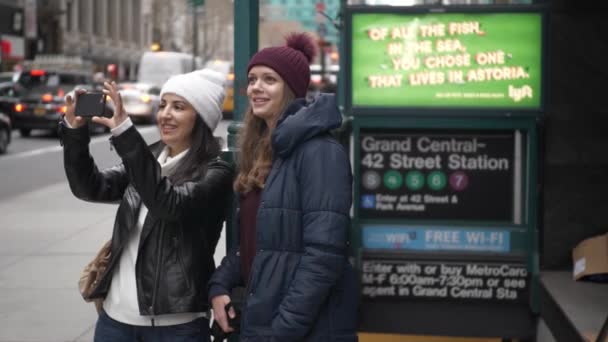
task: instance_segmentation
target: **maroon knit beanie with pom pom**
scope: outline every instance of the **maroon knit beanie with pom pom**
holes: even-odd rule
[[[251,68],[257,65],[263,65],[271,68],[279,74],[298,98],[305,97],[310,80],[310,64],[315,55],[315,45],[313,39],[307,33],[293,33],[286,38],[286,46],[272,47],[265,48],[256,53],[251,59],[248,65],[247,71],[249,72]]]

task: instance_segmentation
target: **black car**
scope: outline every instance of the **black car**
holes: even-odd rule
[[[92,76],[88,72],[45,69],[32,69],[22,71],[19,75],[14,85],[14,92],[18,100],[15,104],[12,112],[13,126],[19,130],[22,136],[29,136],[32,129],[45,129],[56,132],[61,113],[65,111],[64,95],[78,87],[92,91]],[[91,125],[92,129],[104,130],[102,126]]]
[[[18,100],[15,94],[14,87],[14,83],[12,77],[9,81],[4,73],[0,73],[0,112],[5,114],[12,118],[12,114],[15,104]]]
[[[12,82],[15,76],[15,72],[0,72],[0,84],[7,82]]]
[[[6,153],[8,146],[11,141],[11,132],[12,128],[11,123],[9,116],[1,112],[0,113],[0,154]]]

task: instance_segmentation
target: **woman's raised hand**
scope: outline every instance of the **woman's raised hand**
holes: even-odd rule
[[[113,81],[111,82],[104,82],[104,86],[103,93],[111,98],[114,104],[114,115],[110,118],[100,117],[96,116],[92,118],[93,122],[103,125],[111,129],[115,128],[125,121],[128,117],[124,109],[121,96],[118,90],[116,83]]]
[[[64,118],[72,128],[78,128],[83,126],[86,122],[84,118],[75,115],[75,109],[76,101],[75,97],[81,94],[87,92],[83,89],[77,89],[72,93],[68,94],[65,99],[66,105],[66,113],[62,114]]]

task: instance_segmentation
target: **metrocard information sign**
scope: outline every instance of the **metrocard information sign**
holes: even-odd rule
[[[542,17],[541,13],[367,13],[354,12],[351,19],[351,107],[356,108],[449,108],[514,109],[533,110],[541,108],[542,40]]]

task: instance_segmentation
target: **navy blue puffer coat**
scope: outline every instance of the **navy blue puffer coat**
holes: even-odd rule
[[[342,146],[330,136],[329,131],[339,126],[342,120],[333,95],[321,95],[308,103],[297,99],[286,110],[272,134],[273,164],[262,193],[257,219],[257,251],[253,262],[247,300],[244,304],[241,325],[241,341],[283,341],[348,342],[357,341],[356,327],[357,298],[354,272],[347,258],[347,239],[350,222],[349,214],[352,198],[352,176],[347,155]],[[230,289],[242,282],[240,275],[240,262],[237,248],[227,255],[212,277],[210,283],[210,298],[222,294],[228,294]]]

